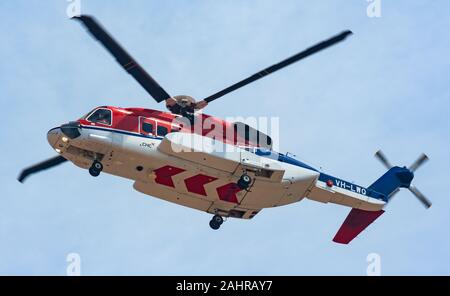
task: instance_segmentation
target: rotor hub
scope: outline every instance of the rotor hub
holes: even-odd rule
[[[189,107],[195,105],[196,101],[193,97],[185,95],[177,95],[179,96],[174,96],[173,98],[176,102],[179,105],[184,108],[187,107]]]

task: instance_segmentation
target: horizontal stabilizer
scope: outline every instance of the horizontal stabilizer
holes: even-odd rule
[[[337,233],[333,239],[334,242],[343,244],[347,244],[351,241],[380,216],[384,213],[384,210],[374,211],[367,211],[353,208],[350,212],[342,225]]]

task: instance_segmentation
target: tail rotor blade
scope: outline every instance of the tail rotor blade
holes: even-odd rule
[[[423,153],[409,168],[409,171],[410,169],[413,173],[419,167],[425,163],[428,159],[427,155]]]
[[[432,203],[415,187],[413,186],[411,186],[408,188],[419,200],[427,209],[431,207]]]
[[[413,195],[424,205],[427,209],[431,207],[432,203],[415,187],[409,184],[407,185],[399,185],[397,189],[391,193],[391,195],[387,198],[392,201],[392,197],[398,192],[400,187],[404,187],[409,186],[408,188]],[[411,174],[419,167],[429,159],[425,154],[422,154],[408,169],[404,168],[399,168],[407,171]],[[381,150],[379,150],[375,153],[375,157],[382,163],[386,166],[386,168],[390,170],[393,166],[391,164],[387,159],[387,158]]]
[[[390,162],[389,162],[384,154],[381,150],[379,150],[375,153],[375,157],[379,159],[381,163],[383,163],[387,168],[388,169],[392,168],[392,166]]]
[[[42,162],[27,168],[22,171],[18,178],[19,182],[23,183],[26,178],[32,174],[51,168],[60,164],[67,161],[68,160],[61,156],[57,156],[52,158],[51,158]]]

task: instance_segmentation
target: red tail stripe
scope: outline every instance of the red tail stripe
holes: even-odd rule
[[[384,210],[374,211],[367,211],[353,208],[350,212],[344,222],[335,236],[333,240],[334,242],[343,244],[347,244],[351,241],[369,225],[373,222],[380,216],[384,213]]]

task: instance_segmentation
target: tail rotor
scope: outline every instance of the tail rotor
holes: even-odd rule
[[[409,170],[413,172],[427,161],[428,161],[428,159],[427,155],[423,153],[411,166],[410,164]]]
[[[426,209],[430,208],[432,204],[430,200],[425,197],[425,195],[420,192],[415,186],[411,185],[407,187],[410,192],[423,204]],[[426,154],[422,154],[421,156],[406,169],[413,173],[429,159]],[[379,150],[375,153],[375,157],[388,169],[390,169],[393,167],[392,165],[388,160],[384,153],[380,150]],[[391,194],[390,198],[398,192],[400,190],[396,190]]]

